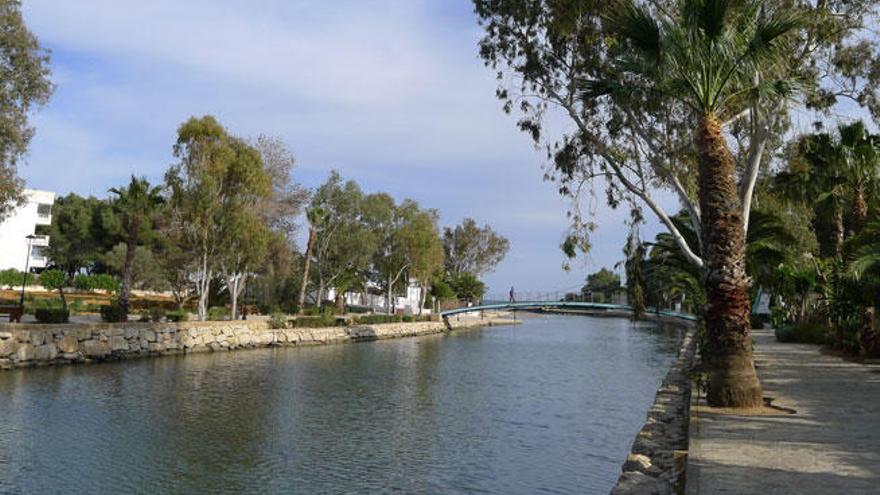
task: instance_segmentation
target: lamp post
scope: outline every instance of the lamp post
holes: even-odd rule
[[[29,272],[29,263],[32,251],[33,240],[37,238],[37,235],[31,234],[26,236],[28,248],[24,272],[23,281],[20,299],[20,307],[23,313],[24,308],[25,290],[27,283],[28,276]]]

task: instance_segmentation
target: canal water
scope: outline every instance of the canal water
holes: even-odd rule
[[[620,468],[677,348],[679,330],[623,320],[572,316],[544,316],[524,319],[524,325],[479,329],[426,337],[310,348],[281,348],[148,359],[93,365],[19,370],[0,373],[0,493],[486,493],[490,494],[607,493],[619,477]]]

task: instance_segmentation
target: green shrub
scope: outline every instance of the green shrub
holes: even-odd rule
[[[93,289],[100,289],[112,293],[116,292],[121,284],[118,278],[108,274],[96,274],[91,276],[91,284]]]
[[[229,320],[231,314],[229,309],[225,307],[211,307],[208,309],[207,316],[208,320],[212,321],[216,321]]]
[[[287,328],[288,318],[286,314],[279,312],[275,312],[270,315],[269,325],[271,329],[283,329]]]
[[[34,313],[38,322],[43,323],[67,323],[69,320],[69,312],[61,308],[37,308]]]
[[[339,326],[344,325],[344,321],[331,316],[328,316],[311,317],[298,317],[290,322],[292,327],[299,328],[315,328]]]
[[[75,274],[73,281],[73,287],[78,290],[83,291],[90,291],[94,289],[94,280],[92,276],[84,274]]]
[[[173,311],[169,311],[165,313],[165,317],[168,321],[173,322],[178,322],[187,321],[190,315],[186,311],[182,310],[175,310]]]
[[[824,345],[827,341],[826,329],[823,325],[816,323],[798,323],[781,326],[775,330],[776,337],[779,342],[790,343],[806,343],[820,345]]]
[[[19,286],[23,283],[25,273],[14,268],[10,268],[0,271],[0,286],[10,287]],[[32,273],[28,278],[28,284],[35,284],[36,276]]]
[[[751,314],[751,328],[755,329],[759,329],[763,328],[766,323],[770,323],[770,314]]]
[[[59,269],[51,269],[43,272],[40,277],[41,285],[45,288],[50,291],[63,289],[67,282],[67,275]]]
[[[375,324],[394,323],[399,322],[403,320],[400,316],[394,315],[375,314],[369,315],[359,316],[356,321],[360,324],[368,325]]]
[[[102,320],[106,322],[120,322],[125,320],[127,316],[125,312],[122,307],[117,304],[113,304],[109,305],[105,305],[101,306],[100,311]]]
[[[306,307],[303,311],[304,316],[331,316],[335,313],[335,308],[331,306],[327,306],[319,307],[315,306]]]

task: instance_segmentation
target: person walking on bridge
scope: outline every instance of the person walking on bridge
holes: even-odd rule
[[[509,303],[514,303],[516,302],[515,297],[515,293],[513,285],[510,289],[509,294]]]

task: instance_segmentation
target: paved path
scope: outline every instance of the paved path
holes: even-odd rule
[[[771,330],[759,330],[755,332],[756,348],[755,357],[765,396],[774,398],[774,404],[795,409],[797,414],[751,415],[723,415],[693,408],[687,478],[687,494],[743,493],[782,494],[880,494],[880,365],[861,365],[820,353],[815,345],[777,343]]]

